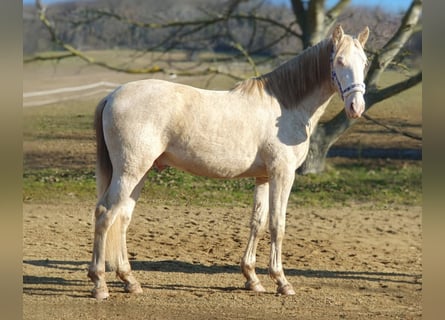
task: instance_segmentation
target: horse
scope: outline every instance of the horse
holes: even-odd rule
[[[227,91],[206,90],[166,81],[151,79],[135,81],[124,84],[102,99],[95,111],[95,122],[97,150],[96,173],[97,204],[94,215],[94,236],[92,258],[87,274],[94,284],[92,296],[99,300],[109,298],[105,277],[106,262],[123,282],[125,292],[137,294],[142,292],[142,287],[132,273],[127,253],[126,234],[137,201],[149,170],[153,168],[162,169],[169,166],[194,174],[214,178],[230,178],[255,177],[254,201],[250,225],[250,233],[245,251],[241,261],[241,270],[246,279],[244,288],[257,292],[266,291],[255,273],[256,253],[259,236],[269,221],[270,246],[269,275],[276,284],[278,294],[293,295],[295,291],[284,275],[281,256],[287,204],[297,169],[305,159],[309,148],[309,139],[326,107],[336,92],[343,98],[346,115],[351,118],[359,118],[365,109],[364,95],[365,91],[364,76],[367,59],[363,49],[369,34],[368,26],[355,37],[345,34],[341,25],[337,25],[330,36],[286,62],[269,73],[242,81]]]

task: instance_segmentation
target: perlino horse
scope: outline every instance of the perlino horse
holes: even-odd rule
[[[172,166],[197,175],[219,178],[256,177],[256,184],[248,244],[241,262],[242,272],[247,280],[245,288],[260,292],[265,291],[255,272],[256,252],[259,234],[263,231],[268,219],[271,239],[269,272],[280,294],[293,295],[295,291],[284,275],[281,254],[287,204],[296,169],[302,164],[308,152],[309,138],[326,107],[336,91],[343,97],[346,114],[353,119],[359,117],[365,109],[364,96],[364,71],[367,59],[363,49],[370,33],[367,27],[355,38],[345,34],[341,26],[337,26],[331,37],[304,51],[268,74],[241,82],[230,91],[210,91],[159,80],[143,80],[128,83],[119,87],[100,102],[96,110],[95,119],[97,146],[97,163],[96,172],[98,201],[95,212],[95,227],[93,253],[88,275],[94,283],[93,297],[104,300],[109,294],[105,279],[106,259],[122,281],[127,292],[142,293],[141,285],[132,274],[127,254],[126,232],[147,173],[154,166],[160,168]]]

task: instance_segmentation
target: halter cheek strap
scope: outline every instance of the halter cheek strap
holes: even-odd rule
[[[360,92],[364,94],[366,89],[366,87],[364,83],[353,83],[344,89],[342,89],[342,86],[340,82],[334,69],[334,57],[335,53],[333,47],[330,58],[331,74],[331,78],[333,82],[337,87],[339,91],[341,97],[344,102],[345,98],[354,92]]]

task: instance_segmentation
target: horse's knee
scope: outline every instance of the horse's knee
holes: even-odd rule
[[[127,210],[123,210],[121,213],[120,218],[122,222],[122,225],[126,228],[130,224],[132,215],[132,208],[128,208]]]
[[[107,212],[107,208],[103,205],[102,204],[98,204],[96,207],[95,214],[95,218],[96,220],[101,216]]]
[[[102,233],[107,231],[111,225],[113,220],[113,218],[112,211],[107,209],[106,207],[102,205],[98,205],[96,208],[95,213],[95,232],[98,233],[96,232]]]

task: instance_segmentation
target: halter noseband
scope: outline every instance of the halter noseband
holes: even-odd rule
[[[364,95],[366,87],[364,83],[353,83],[344,89],[343,90],[340,82],[334,69],[334,57],[335,53],[334,48],[333,46],[332,49],[330,59],[331,75],[331,79],[338,89],[341,97],[343,101],[348,96],[354,92],[360,92]]]

